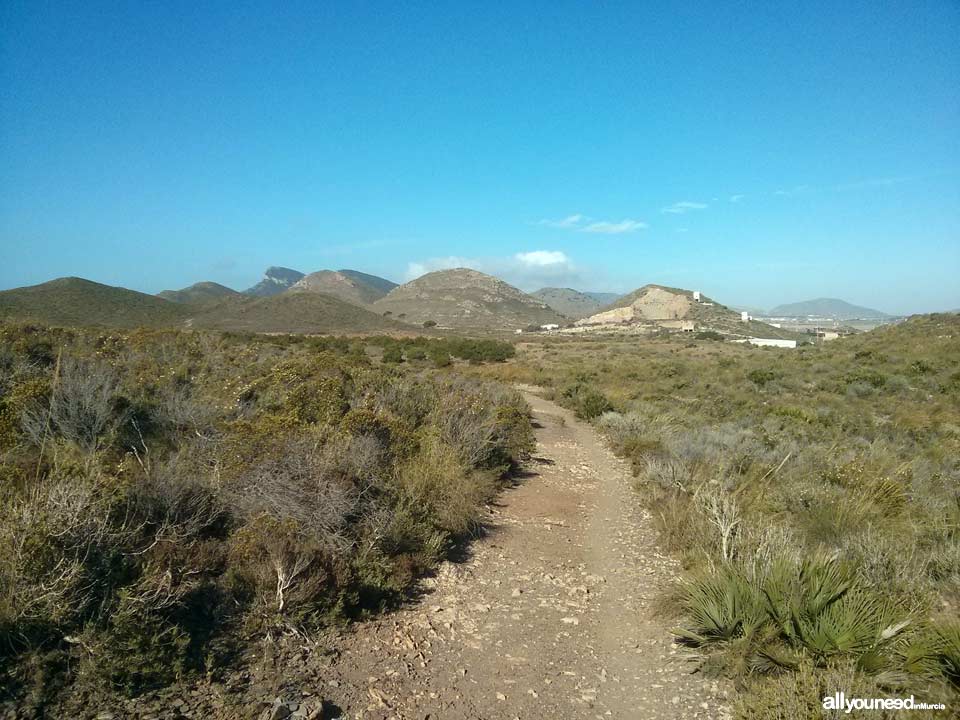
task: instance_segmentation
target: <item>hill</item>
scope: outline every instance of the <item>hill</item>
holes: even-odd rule
[[[347,333],[386,332],[411,329],[409,327],[366,309],[325,294],[309,292],[289,292],[261,298],[240,297],[231,298],[205,310],[188,321],[187,325],[191,327],[243,332],[278,333]]]
[[[266,297],[282,293],[304,277],[303,273],[292,269],[276,266],[271,266],[265,272],[261,281],[254,286],[244,291],[244,294],[260,297]]]
[[[615,302],[622,296],[617,293],[583,291],[583,294],[597,301],[601,306],[605,306]]]
[[[192,304],[203,304],[219,301],[227,297],[239,295],[237,291],[214,282],[205,281],[197,283],[181,290],[165,290],[156,295],[161,298],[172,302]]]
[[[543,288],[530,294],[531,296],[540,300],[556,311],[571,319],[577,320],[596,313],[605,304],[586,294],[570,288]]]
[[[386,296],[374,303],[373,308],[382,313],[390,313],[396,318],[417,324],[432,321],[445,328],[481,330],[512,330],[534,325],[553,323],[561,324],[566,321],[561,315],[541,301],[494,277],[470,269],[460,268],[432,272],[394,289]]]
[[[66,277],[33,286],[18,288],[0,292],[0,318],[62,326],[102,326],[124,328],[181,324],[192,311],[186,306],[157,297],[123,288],[110,286],[75,277]]]
[[[308,274],[290,287],[289,292],[306,292],[323,293],[356,305],[367,306],[384,296],[397,285],[387,280],[355,271],[339,271],[324,270]]]
[[[699,302],[692,291],[650,283],[622,297],[595,314],[576,322],[577,326],[602,328],[635,326],[639,329],[712,330],[735,336],[798,339],[797,334],[754,320],[743,323],[740,313],[701,294]]]
[[[889,314],[873,309],[854,305],[840,299],[826,298],[821,298],[807,301],[780,305],[770,310],[767,317],[785,317],[796,318],[817,317],[828,318],[836,320],[871,319],[892,318]]]

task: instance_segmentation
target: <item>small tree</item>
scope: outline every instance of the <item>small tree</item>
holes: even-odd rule
[[[437,322],[433,320],[427,320],[422,323],[422,324],[424,328],[431,328],[436,326]]]

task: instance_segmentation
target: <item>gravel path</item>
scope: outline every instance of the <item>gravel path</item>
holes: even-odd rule
[[[671,643],[670,623],[653,612],[654,598],[677,577],[677,562],[657,549],[655,531],[631,488],[630,469],[605,448],[593,429],[554,404],[527,392],[533,412],[539,446],[528,477],[502,495],[499,504],[491,509],[491,532],[472,546],[472,556],[461,564],[445,563],[436,579],[430,581],[421,603],[360,627],[347,636],[326,671],[327,685],[316,693],[336,700],[346,717],[442,719],[611,718],[724,718],[724,688],[696,673],[685,651]]]

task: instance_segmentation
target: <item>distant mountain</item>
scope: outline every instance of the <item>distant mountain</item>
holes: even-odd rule
[[[566,322],[565,318],[541,301],[494,277],[470,269],[461,268],[432,272],[394,289],[371,306],[380,313],[389,313],[395,318],[416,324],[431,320],[441,327],[461,329],[504,330],[522,329],[526,326]]]
[[[323,293],[356,305],[367,306],[384,296],[397,285],[382,278],[353,271],[339,271],[324,270],[307,275],[290,287],[289,292],[306,292]]]
[[[582,291],[583,294],[597,301],[602,306],[610,304],[616,301],[621,295],[617,293],[601,292]]]
[[[165,290],[156,295],[171,302],[194,304],[205,304],[211,302],[216,302],[228,297],[239,295],[237,291],[214,282],[205,281],[197,283],[181,290]]]
[[[751,306],[732,305],[730,308],[739,312],[744,311],[748,312],[752,316],[766,316],[768,315],[767,311],[759,307]]]
[[[577,320],[595,313],[605,304],[586,294],[570,288],[543,288],[530,294],[531,296],[540,300],[550,307],[568,318]]]
[[[228,299],[201,312],[185,323],[190,327],[246,332],[275,333],[360,333],[373,331],[384,332],[411,329],[401,323],[356,305],[322,293],[304,292],[286,292],[272,296],[256,298],[242,296]]]
[[[154,296],[118,287],[110,286],[75,277],[67,277],[32,286],[13,289],[0,292],[0,318],[35,322],[59,326],[100,326],[124,328],[143,326],[166,326],[179,324],[188,317],[191,311],[189,307]]]
[[[820,317],[838,320],[867,319],[885,319],[893,316],[880,311],[854,305],[839,299],[821,298],[813,300],[781,305],[771,309],[768,317],[789,317],[793,318]]]
[[[273,266],[267,269],[262,280],[254,286],[244,291],[244,294],[261,297],[266,297],[282,293],[304,277],[303,273],[288,268]]]

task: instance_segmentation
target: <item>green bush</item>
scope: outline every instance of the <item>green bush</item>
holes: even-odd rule
[[[613,410],[613,405],[604,394],[592,386],[582,382],[577,382],[561,389],[560,398],[562,404],[573,409],[578,418],[589,420],[599,417],[605,413]]]
[[[768,383],[776,379],[777,375],[774,371],[763,368],[755,368],[747,372],[747,377],[751,382],[760,387],[764,387]]]
[[[706,330],[697,332],[694,337],[699,340],[723,341],[725,339],[724,335],[718,332],[710,330]]]
[[[440,346],[431,346],[429,353],[429,357],[431,361],[436,368],[443,368],[451,365],[452,361],[448,352]]]
[[[402,363],[404,360],[402,349],[399,345],[391,345],[384,348],[382,359],[383,363]]]

